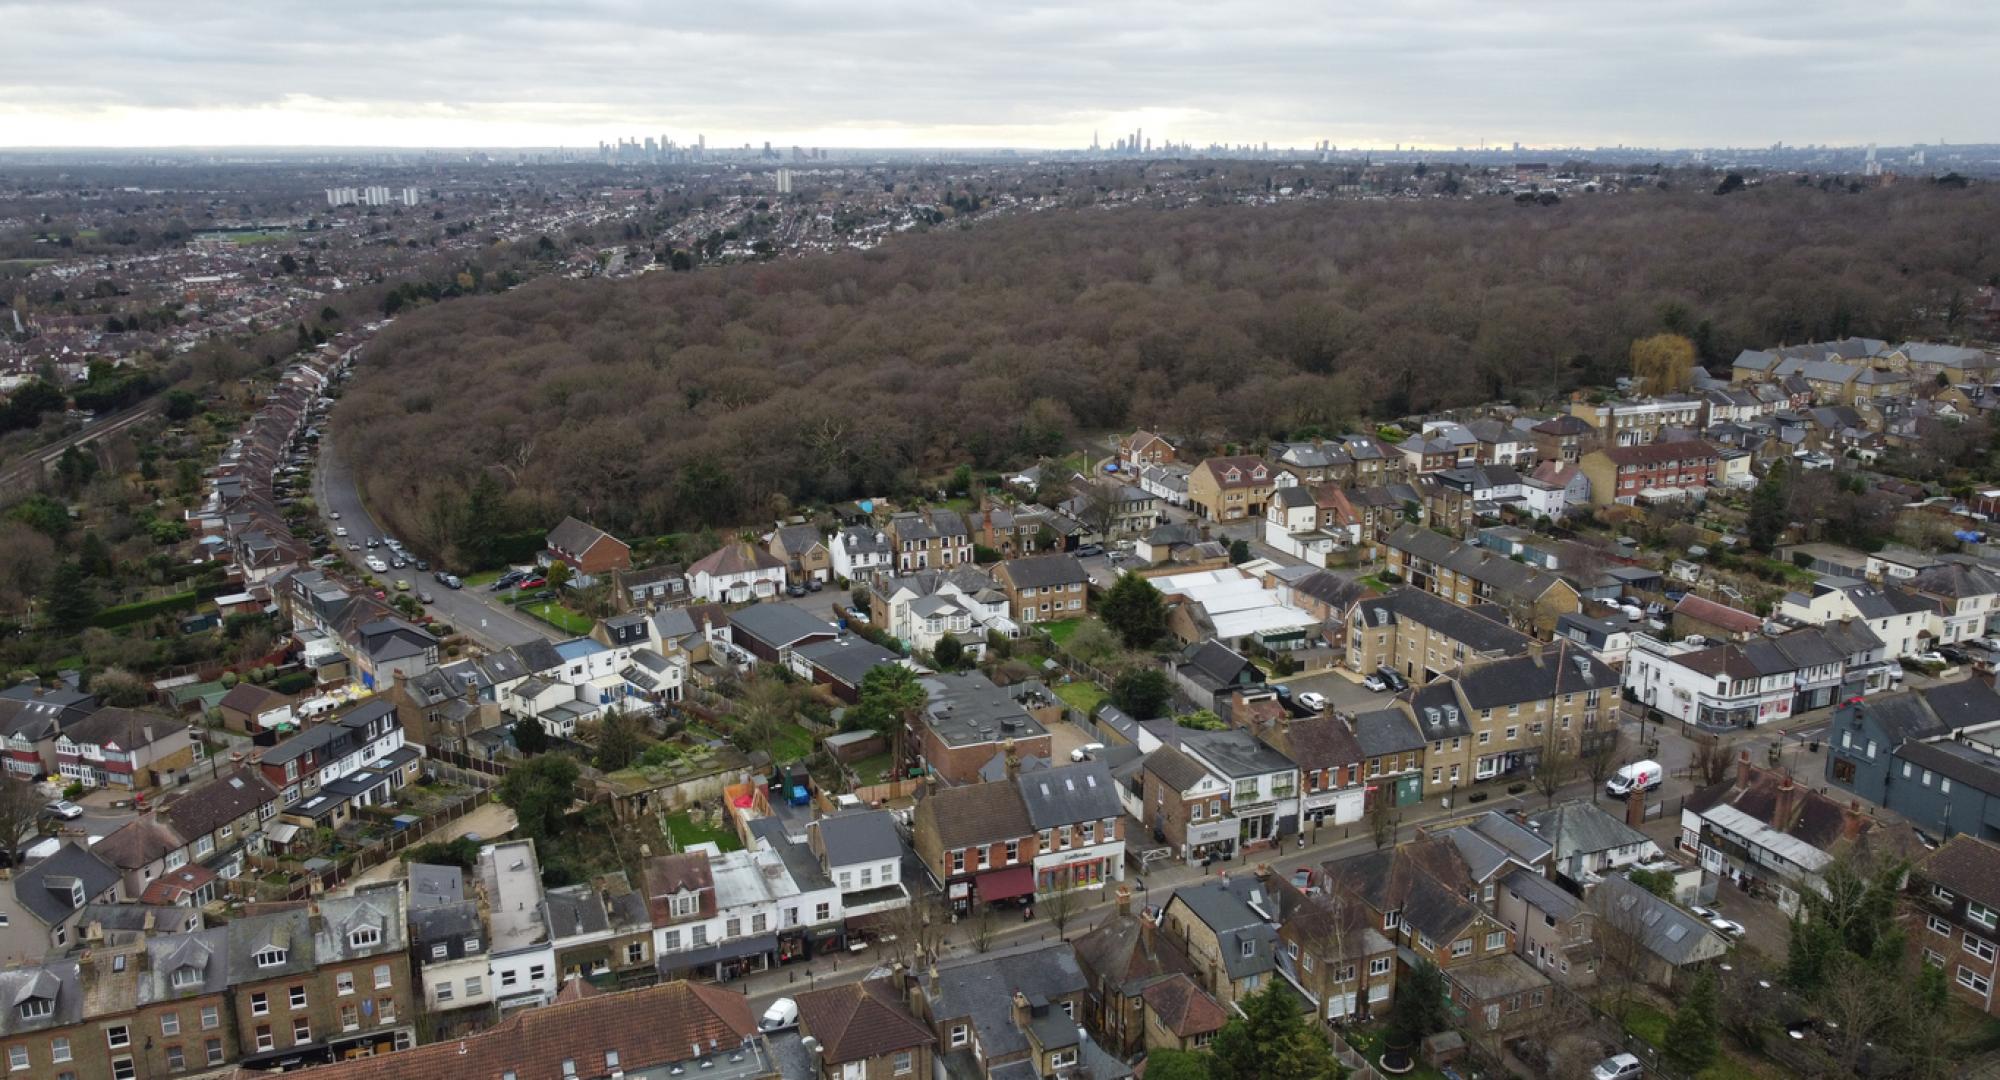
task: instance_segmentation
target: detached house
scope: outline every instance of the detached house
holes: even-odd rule
[[[855,526],[842,529],[836,534],[829,549],[829,565],[835,577],[856,582],[875,579],[892,573],[894,567],[893,548],[886,532],[867,526]]]
[[[1177,450],[1165,437],[1148,431],[1141,430],[1120,439],[1119,458],[1122,463],[1133,468],[1162,465],[1175,461]]]
[[[793,582],[819,581],[824,582],[830,580],[833,569],[832,551],[815,526],[808,524],[781,527],[774,532],[770,541],[770,553],[785,564],[789,576]]]
[[[118,870],[75,842],[66,842],[54,854],[0,880],[0,963],[34,962],[46,956],[59,955],[81,939],[81,926],[87,905],[123,900],[121,875]]]
[[[974,560],[972,533],[963,516],[951,510],[900,511],[892,516],[887,530],[893,545],[897,572],[904,573],[934,568],[943,569],[972,564]]]
[[[559,525],[546,536],[545,561],[562,561],[578,573],[595,577],[615,571],[629,570],[631,566],[629,546],[599,529],[573,517],[565,517]]]
[[[994,572],[994,577],[1008,597],[1011,615],[1016,622],[1025,624],[1083,617],[1087,609],[1088,575],[1076,557],[1065,554],[1040,556],[1001,563]]]
[[[1263,517],[1265,504],[1275,487],[1275,472],[1269,464],[1256,456],[1235,456],[1206,459],[1193,469],[1188,482],[1189,501],[1201,518],[1216,521],[1232,521]]]
[[[687,573],[691,595],[712,603],[741,603],[774,597],[782,591],[786,576],[785,562],[763,549],[742,540],[727,544],[690,566]]]

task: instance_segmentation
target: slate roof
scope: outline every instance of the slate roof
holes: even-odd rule
[[[1993,909],[2000,910],[2000,845],[1960,832],[1916,863],[1915,871],[1918,876]]]
[[[1923,569],[1910,582],[1912,588],[1931,595],[1956,599],[2000,593],[2000,576],[1979,567],[1956,562],[1945,562]]]
[[[114,867],[74,842],[65,842],[57,852],[15,875],[15,899],[47,926],[55,926],[75,911],[68,882],[82,882],[84,899],[88,903],[114,888],[120,882],[120,875]]]
[[[1324,863],[1330,891],[1351,894],[1376,912],[1400,911],[1403,922],[1439,943],[1453,941],[1480,916],[1479,908],[1465,897],[1474,889],[1474,880],[1455,843],[1442,836],[1426,836],[1394,847]]]
[[[254,982],[312,971],[316,965],[314,954],[314,936],[309,915],[304,909],[288,910],[239,918],[227,924],[228,965],[232,984]],[[253,959],[254,954],[268,947],[284,950],[284,963],[261,968]]]
[[[1044,770],[1019,777],[1016,782],[1032,825],[1036,831],[1067,825],[1102,821],[1119,817],[1122,812],[1116,789],[1106,765],[1099,761],[1088,761]]]
[[[1651,839],[1589,801],[1576,800],[1563,803],[1528,816],[1533,830],[1553,845],[1555,858],[1560,861],[1577,854],[1609,851],[1622,847],[1649,843]]]
[[[41,964],[0,969],[0,1000],[8,1006],[0,1009],[0,1035],[13,1035],[75,1025],[83,1019],[85,1003],[79,964],[76,960],[53,960]],[[28,1020],[23,1018],[18,1006],[32,998],[52,1000],[54,1008],[50,1016],[44,1019]]]
[[[1075,556],[1067,554],[1053,554],[1013,560],[1001,564],[999,571],[1018,589],[1052,587],[1086,582],[1089,576]]]
[[[1194,968],[1186,954],[1170,935],[1159,932],[1155,924],[1145,917],[1127,915],[1108,918],[1072,942],[1079,962],[1096,980],[1110,980],[1122,994],[1130,995],[1146,984],[1165,975],[1193,972]]]
[[[1071,945],[1036,943],[959,959],[939,961],[935,971],[919,971],[918,984],[928,1003],[928,1015],[940,1023],[967,1017],[988,1060],[1016,1055],[1029,1050],[1029,1043],[1015,1021],[1012,996],[1017,990],[1033,1005],[1045,1006],[1055,999],[1087,990],[1087,984]]]
[[[1290,721],[1265,729],[1259,736],[1304,769],[1313,770],[1359,764],[1366,756],[1347,719],[1329,713]]]
[[[1409,621],[1443,634],[1477,652],[1509,655],[1526,651],[1533,646],[1533,639],[1500,623],[1420,589],[1403,588],[1377,599],[1363,600],[1356,608],[1364,614],[1368,627],[1388,626],[1400,621]]]
[[[1169,788],[1178,792],[1192,788],[1208,775],[1207,768],[1174,746],[1162,746],[1149,753],[1145,759],[1144,769],[1158,778]]]
[[[1387,544],[1420,559],[1446,568],[1500,592],[1525,600],[1535,600],[1561,581],[1556,576],[1481,548],[1463,544],[1428,529],[1406,523],[1400,526],[1387,538]]]
[[[256,811],[258,807],[278,799],[279,793],[255,767],[243,765],[189,790],[159,811],[159,816],[182,837],[190,841],[213,833],[221,827]]]
[[[1182,747],[1225,778],[1232,780],[1295,770],[1296,764],[1282,752],[1260,741],[1247,730],[1230,729],[1223,731],[1187,731],[1182,738]]]
[[[1484,882],[1512,862],[1539,867],[1552,851],[1552,845],[1533,831],[1504,814],[1489,811],[1471,823],[1443,830],[1438,834],[1452,841],[1473,880]]]
[[[457,866],[410,863],[407,868],[411,910],[456,903],[464,900],[464,871]]]
[[[458,900],[424,906],[412,905],[406,915],[412,944],[422,949],[437,943],[461,942],[468,938],[478,938],[484,947],[485,931],[476,900]],[[461,946],[453,949],[454,954],[463,951]]]
[[[573,517],[565,517],[545,538],[548,546],[574,556],[581,556],[600,540],[612,538],[602,530]]]
[[[881,809],[846,812],[821,818],[816,823],[821,839],[821,848],[830,866],[841,866],[899,858],[904,849],[891,814]]]
[[[1502,885],[1546,914],[1562,920],[1572,917],[1583,909],[1582,901],[1547,877],[1528,869],[1515,868],[1502,881]]]
[[[78,745],[118,746],[125,749],[135,749],[149,745],[173,734],[185,731],[187,725],[182,721],[158,714],[116,707],[107,707],[89,715],[64,729],[63,736]]]
[[[1266,898],[1255,880],[1213,878],[1175,889],[1169,906],[1177,902],[1217,937],[1224,968],[1232,981],[1273,971],[1276,965],[1277,930],[1263,913],[1252,907],[1249,899],[1253,894],[1271,905],[1266,911],[1275,911],[1275,898]]]
[[[100,840],[90,849],[93,855],[124,871],[138,870],[153,862],[164,859],[166,855],[184,846],[183,840],[171,830],[163,826],[150,814],[132,819]]]
[[[1426,742],[1435,742],[1443,739],[1468,737],[1473,734],[1469,717],[1460,705],[1453,680],[1446,678],[1436,680],[1406,692],[1403,696],[1407,699],[1418,730]]]
[[[1246,658],[1215,639],[1210,638],[1196,644],[1184,653],[1181,667],[1185,670],[1204,677],[1220,685],[1230,685],[1249,662]]]
[[[1690,913],[1638,886],[1622,875],[1611,875],[1598,884],[1604,917],[1620,928],[1637,934],[1647,949],[1672,965],[1678,966],[1724,952],[1725,945],[1706,924]]]
[[[831,1065],[851,1063],[932,1044],[936,1041],[930,1030],[908,1011],[891,979],[881,978],[796,995],[802,1032],[820,1041],[825,1062]]]
[[[1895,750],[1894,756],[1990,796],[2000,795],[2000,758],[1961,743],[1941,740],[1934,742],[1906,742]]]
[[[735,611],[731,616],[732,634],[745,634],[776,649],[784,649],[805,638],[817,635],[831,636],[838,633],[829,623],[797,607],[781,603],[760,603]]]
[[[1410,719],[1401,709],[1392,707],[1355,715],[1353,723],[1355,736],[1366,758],[1373,758],[1421,749],[1428,743]]]
[[[810,643],[795,650],[795,655],[812,666],[826,672],[838,681],[850,686],[859,687],[868,672],[879,666],[894,664],[902,660],[899,655],[864,638],[845,636],[831,641]]]

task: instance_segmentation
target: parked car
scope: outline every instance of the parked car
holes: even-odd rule
[[[1370,691],[1379,692],[1386,691],[1390,685],[1378,675],[1371,674],[1362,679],[1362,685]]]
[[[1964,648],[1958,645],[1947,644],[1938,646],[1936,652],[1948,661],[1955,664],[1964,664],[1970,662],[1970,655]]]
[[[1377,673],[1390,688],[1398,692],[1408,689],[1409,684],[1403,676],[1386,666],[1382,666],[1377,668]]]
[[[370,570],[377,574],[386,573],[388,570],[388,566],[380,557],[371,556],[365,560],[365,564]]]
[[[73,820],[83,816],[84,810],[76,804],[67,800],[59,799],[46,804],[45,809],[50,815],[66,820]]]
[[[418,599],[422,604],[429,605],[435,603],[435,596],[426,590],[419,590],[417,594]]]
[[[790,1029],[798,1024],[799,1012],[796,1001],[789,997],[781,997],[772,1003],[763,1014],[759,1021],[760,1030],[768,1033]]]
[[[401,592],[407,592],[411,590],[411,585],[409,581],[404,579],[397,579],[394,584],[396,591]]]
[[[337,511],[331,511],[328,516],[330,520],[337,521],[341,520],[341,514]]]
[[[1091,760],[1095,754],[1102,752],[1105,748],[1104,744],[1097,742],[1091,742],[1073,749],[1070,755],[1072,762],[1081,762]]]
[[[517,587],[524,590],[531,589],[540,589],[547,585],[546,578],[540,575],[536,575],[522,580],[518,583]]]
[[[427,572],[432,568],[427,560],[418,559],[415,564],[417,570],[421,572]]]
[[[1705,920],[1710,927],[1730,939],[1741,938],[1746,932],[1745,927],[1741,924],[1725,917],[1717,916]]]
[[[845,608],[843,613],[851,623],[860,623],[865,624],[870,622],[869,616],[864,612],[858,608],[850,606]]]
[[[1915,655],[1911,659],[1919,664],[1934,666],[1945,666],[1948,661],[1942,653],[1935,651],[1927,651]]]
[[[1635,1055],[1628,1053],[1620,1053],[1604,1060],[1594,1067],[1591,1073],[1592,1080],[1638,1080],[1643,1074],[1643,1066]]]
[[[457,590],[463,588],[463,580],[454,574],[446,576],[444,583],[450,589]]]
[[[786,591],[788,596],[795,598],[803,597],[807,595],[807,589],[803,584],[795,582],[787,586]]]
[[[1101,544],[1089,543],[1079,546],[1075,551],[1075,555],[1079,557],[1092,557],[1104,555],[1104,549]]]
[[[807,580],[807,588],[809,592],[817,593],[823,590],[823,582],[816,578]]]
[[[1315,712],[1320,712],[1325,710],[1327,706],[1327,700],[1323,694],[1311,691],[1307,691],[1297,694],[1297,700],[1300,705]]]
[[[349,530],[343,526],[339,526],[334,529],[334,535],[337,537],[344,538],[349,535]]]
[[[362,549],[362,545],[358,542],[354,541],[350,541],[346,546],[349,551],[354,552],[360,552]]]

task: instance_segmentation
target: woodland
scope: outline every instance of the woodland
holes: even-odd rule
[[[1603,388],[1629,371],[1632,342],[1664,330],[1688,336],[1709,368],[1723,372],[1739,350],[1855,335],[1961,341],[1973,291],[2000,278],[2000,188],[1912,182],[1857,191],[1773,180],[1728,192],[1684,184],[1558,199],[1327,200],[1251,205],[1065,210],[901,236],[871,250],[606,280],[549,280],[408,312],[378,339],[332,420],[371,498],[399,532],[460,563],[479,562],[478,536],[543,528],[571,512],[618,533],[641,535],[765,520],[794,506],[914,492],[960,463],[991,471],[1066,450],[1081,435],[1144,427],[1178,434],[1196,451],[1342,430],[1416,413],[1507,401],[1530,409]]]

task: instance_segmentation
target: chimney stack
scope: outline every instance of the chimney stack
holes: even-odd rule
[[[1644,789],[1632,791],[1626,800],[1626,810],[1625,814],[1626,824],[1634,829],[1643,831],[1646,807],[1646,801]]]
[[[1021,760],[1015,741],[1010,738],[1003,744],[1005,759],[1006,778],[1010,781],[1018,779],[1020,772]]]
[[[1781,831],[1786,829],[1790,821],[1798,799],[1797,789],[1791,774],[1787,772],[1781,775],[1777,790],[1777,797],[1773,812],[1774,819],[1771,823],[1772,827]]]
[[[1024,1031],[1028,1028],[1032,1017],[1031,1009],[1027,997],[1018,989],[1013,992],[1012,1003],[1012,1012],[1018,1027]]]
[[[1752,767],[1748,750],[1744,749],[1739,751],[1737,763],[1737,787],[1747,787],[1751,780],[1752,772]]]
[[[1117,890],[1116,897],[1118,915],[1122,918],[1127,917],[1131,914],[1131,903],[1132,899],[1131,888],[1127,885],[1121,884]]]

